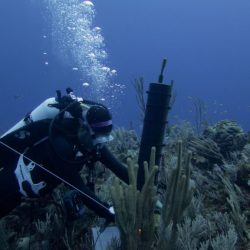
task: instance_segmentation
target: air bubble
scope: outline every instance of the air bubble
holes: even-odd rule
[[[91,1],[87,0],[83,1],[83,4],[89,6],[94,6],[94,5]]]

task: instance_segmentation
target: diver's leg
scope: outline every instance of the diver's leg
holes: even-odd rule
[[[6,168],[4,168],[0,170],[0,217],[4,216],[13,209],[20,204],[21,199],[21,195],[19,192],[19,188],[17,180],[13,170]]]

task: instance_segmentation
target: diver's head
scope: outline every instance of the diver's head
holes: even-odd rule
[[[112,122],[112,118],[111,114],[107,108],[105,106],[101,105],[94,105],[89,108],[86,114],[86,120],[92,132],[93,144],[101,144],[112,140],[113,138],[111,134],[112,128],[113,127]]]
[[[105,106],[97,104],[89,107],[83,111],[83,115],[85,123],[82,123],[78,131],[78,143],[86,149],[84,150],[90,151],[94,150],[98,147],[102,147],[103,144],[113,139],[113,136],[111,135],[112,127],[112,117],[109,111]]]

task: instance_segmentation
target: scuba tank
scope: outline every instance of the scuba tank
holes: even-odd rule
[[[47,99],[38,106],[30,113],[28,114],[21,120],[15,125],[2,135],[0,138],[2,138],[11,133],[23,127],[32,122],[34,122],[45,119],[53,119],[60,111],[56,108],[50,106],[50,104],[54,104],[59,103],[55,100],[57,99],[53,97]]]

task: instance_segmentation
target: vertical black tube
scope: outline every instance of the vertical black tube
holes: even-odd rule
[[[144,184],[144,170],[143,161],[149,161],[151,149],[154,145],[156,148],[156,164],[160,165],[159,164],[162,153],[162,149],[164,145],[164,139],[167,121],[168,110],[170,109],[170,99],[171,97],[172,85],[165,84],[161,83],[150,83],[146,108],[144,121],[142,134],[140,148],[138,161],[139,167],[137,181],[137,187],[140,191]]]

